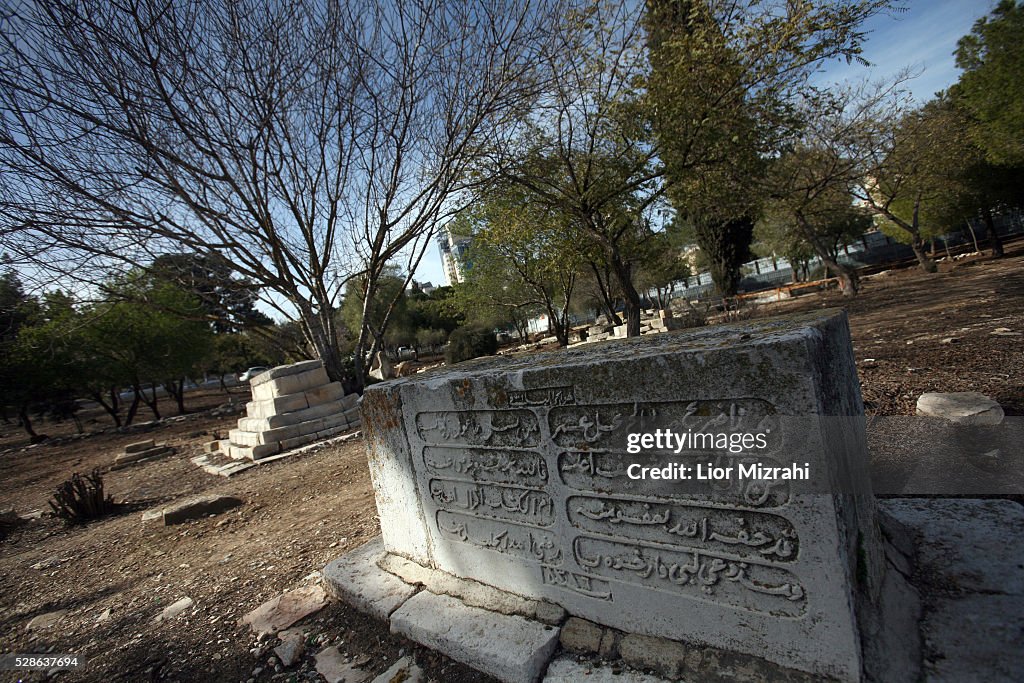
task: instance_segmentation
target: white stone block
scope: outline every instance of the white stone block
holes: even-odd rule
[[[487,360],[367,387],[362,403],[369,459],[384,542],[389,551],[428,566],[530,598],[555,602],[572,614],[627,632],[672,639],[760,658],[780,667],[845,681],[860,681],[864,672],[857,612],[878,595],[884,567],[868,473],[863,423],[824,416],[863,416],[863,412],[845,314],[825,312],[631,339],[573,350]],[[626,475],[629,465],[704,464],[711,461],[737,469],[739,464],[779,467],[808,463],[812,488],[753,477],[725,485],[688,488],[675,481],[635,480]],[[772,433],[765,451],[648,448],[637,454],[627,453],[628,436],[667,428],[675,432],[717,432],[736,423],[747,433]]]
[[[250,386],[256,386],[278,378],[302,373],[322,368],[322,361],[318,360],[309,360],[287,365],[278,366],[270,369],[255,376],[250,382]]]
[[[442,651],[452,658],[507,683],[536,683],[558,644],[559,629],[517,616],[502,615],[475,607],[470,607],[453,597],[422,591],[409,599],[391,615],[391,630],[425,646]]]
[[[334,404],[339,412],[343,409],[335,405],[343,399],[344,394],[344,390],[340,382],[333,382],[322,386],[313,387],[304,391],[307,403],[310,407],[325,404]]]
[[[305,409],[308,405],[305,393],[301,393],[285,396],[281,396],[266,400],[256,400],[246,404],[246,413],[249,418],[268,418],[274,415]]]
[[[265,381],[252,387],[252,396],[254,400],[266,400],[298,393],[328,384],[330,381],[325,370],[321,367],[296,374],[288,375]]]
[[[356,549],[330,562],[324,569],[322,573],[325,588],[330,595],[382,620],[387,620],[392,612],[417,592],[418,588],[379,568],[377,563],[385,553],[382,539],[378,536]]]

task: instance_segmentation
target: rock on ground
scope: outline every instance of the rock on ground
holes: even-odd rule
[[[957,424],[970,425],[994,425],[1002,423],[1004,412],[1000,404],[989,397],[977,392],[952,392],[948,393],[930,392],[921,395],[917,402],[916,411],[918,415],[943,418]]]
[[[312,585],[289,591],[270,600],[244,616],[241,622],[249,625],[255,634],[272,634],[287,628],[301,619],[322,609],[327,603],[326,595],[321,585]]]
[[[370,679],[371,673],[358,669],[351,664],[347,663],[338,648],[334,646],[330,646],[316,654],[316,670],[329,683],[362,683]]]

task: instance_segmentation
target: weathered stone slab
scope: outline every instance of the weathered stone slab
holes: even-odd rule
[[[343,408],[336,405],[344,398],[344,390],[342,386],[339,382],[333,382],[322,386],[315,386],[304,391],[307,403],[311,407],[326,404],[333,404],[338,413]]]
[[[552,603],[534,600],[510,593],[476,581],[460,578],[439,570],[428,568],[395,555],[387,554],[377,564],[386,571],[399,577],[408,584],[425,586],[432,593],[449,595],[458,599],[469,606],[479,607],[502,614],[517,615],[530,619],[553,625],[559,625],[565,618],[566,614],[563,608]]]
[[[591,663],[582,663],[567,655],[561,655],[553,660],[550,664],[543,679],[543,683],[578,683],[582,681],[589,683],[667,683],[668,679],[663,678],[644,673],[609,665],[595,665]]]
[[[310,407],[300,410],[272,415],[265,418],[243,418],[239,420],[238,428],[246,431],[260,432],[272,429],[291,426],[312,420],[334,416],[344,413],[338,402],[331,403],[310,403]],[[307,391],[307,404],[310,401]]]
[[[379,568],[377,562],[385,553],[380,536],[362,546],[330,562],[322,572],[324,585],[328,593],[349,604],[382,620],[387,620],[391,613],[418,591],[418,587],[405,582],[396,576]]]
[[[1024,539],[1024,508],[1019,503],[1007,500],[920,499],[889,499],[880,504],[885,512],[912,530],[916,537],[918,570],[928,583],[959,593],[1003,594],[1024,596],[1024,546],[1006,539]]]
[[[209,495],[189,499],[176,504],[163,510],[163,525],[171,525],[212,514],[216,514],[243,504],[242,500],[235,497],[223,495]]]
[[[286,592],[266,602],[242,617],[241,623],[249,625],[255,634],[273,634],[289,627],[305,617],[322,609],[327,603],[325,590],[319,585],[311,585]]]
[[[305,392],[263,400],[255,400],[246,404],[246,413],[248,417],[265,419],[275,415],[301,410],[308,407],[306,396]]]
[[[311,371],[322,368],[322,361],[318,360],[309,360],[287,365],[277,366],[261,373],[250,380],[250,386],[256,386],[279,378]]]
[[[153,458],[161,457],[175,453],[174,448],[164,445],[130,453],[122,453],[115,457],[115,465],[124,465]]]
[[[280,442],[260,445],[250,446],[241,446],[233,444],[229,445],[229,456],[235,459],[240,459],[257,460],[277,454],[280,450]]]
[[[387,670],[379,676],[374,679],[372,683],[423,683],[427,680],[425,675],[421,669],[417,666],[411,657],[407,656],[401,658]]]
[[[128,454],[147,450],[155,447],[155,443],[153,439],[149,439],[143,441],[132,443],[125,446],[124,453]]]
[[[998,402],[978,392],[954,392],[946,393],[932,392],[923,394],[917,400],[916,411],[918,415],[942,418],[955,424],[966,425],[999,425],[1004,417],[1004,411]]]
[[[868,477],[863,424],[827,416],[863,416],[845,315],[829,312],[711,328],[557,352],[467,362],[446,370],[367,387],[361,405],[384,544],[389,552],[460,577],[473,579],[531,599],[555,601],[570,613],[625,632],[671,639],[766,660],[781,670],[858,682],[864,673],[857,610],[866,609],[881,587],[884,564]],[[627,475],[630,464],[661,467],[674,462],[693,466],[711,461],[731,466],[756,464],[771,468],[807,462],[816,489],[757,476],[694,490],[676,481],[636,480]],[[721,431],[722,425],[741,426],[740,432],[772,434],[764,450],[669,449],[657,447],[628,452],[629,435],[669,429],[676,433]]]
[[[279,397],[298,393],[329,384],[330,380],[325,370],[321,367],[315,369],[267,380],[252,387],[252,396],[254,400],[268,400]]]
[[[482,609],[468,606],[454,598],[423,591],[408,600],[391,615],[391,631],[402,635],[428,647],[442,651],[454,659],[508,683],[535,683],[558,644],[559,629],[530,621],[521,617],[501,615]]]
[[[907,499],[881,501],[882,510],[903,525],[914,542],[918,570],[914,578],[919,584],[923,605],[921,623],[924,677],[928,682],[955,683],[961,681],[1018,681],[1024,668],[1024,650],[1021,646],[1024,623],[1024,550],[1018,540],[1024,536],[1024,509],[1014,500]]]

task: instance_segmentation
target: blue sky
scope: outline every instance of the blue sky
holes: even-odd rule
[[[830,63],[817,81],[822,84],[847,80],[858,81],[868,78],[878,80],[890,77],[903,68],[911,66],[922,73],[908,84],[916,99],[922,103],[955,82],[959,75],[952,53],[959,38],[968,33],[976,20],[989,13],[996,4],[995,0],[897,0],[906,11],[883,14],[875,17],[864,26],[870,32],[862,55],[873,65],[869,67],[841,62]],[[417,270],[416,280],[443,285],[445,280],[438,250],[435,246],[430,248]]]

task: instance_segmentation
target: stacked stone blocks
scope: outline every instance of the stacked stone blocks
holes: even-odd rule
[[[227,443],[220,448],[231,458],[256,460],[333,436],[361,426],[356,394],[346,395],[340,383],[330,381],[321,361],[313,360],[273,368],[254,377],[250,382],[253,400],[246,405],[246,416],[238,420],[238,428],[229,431]]]

